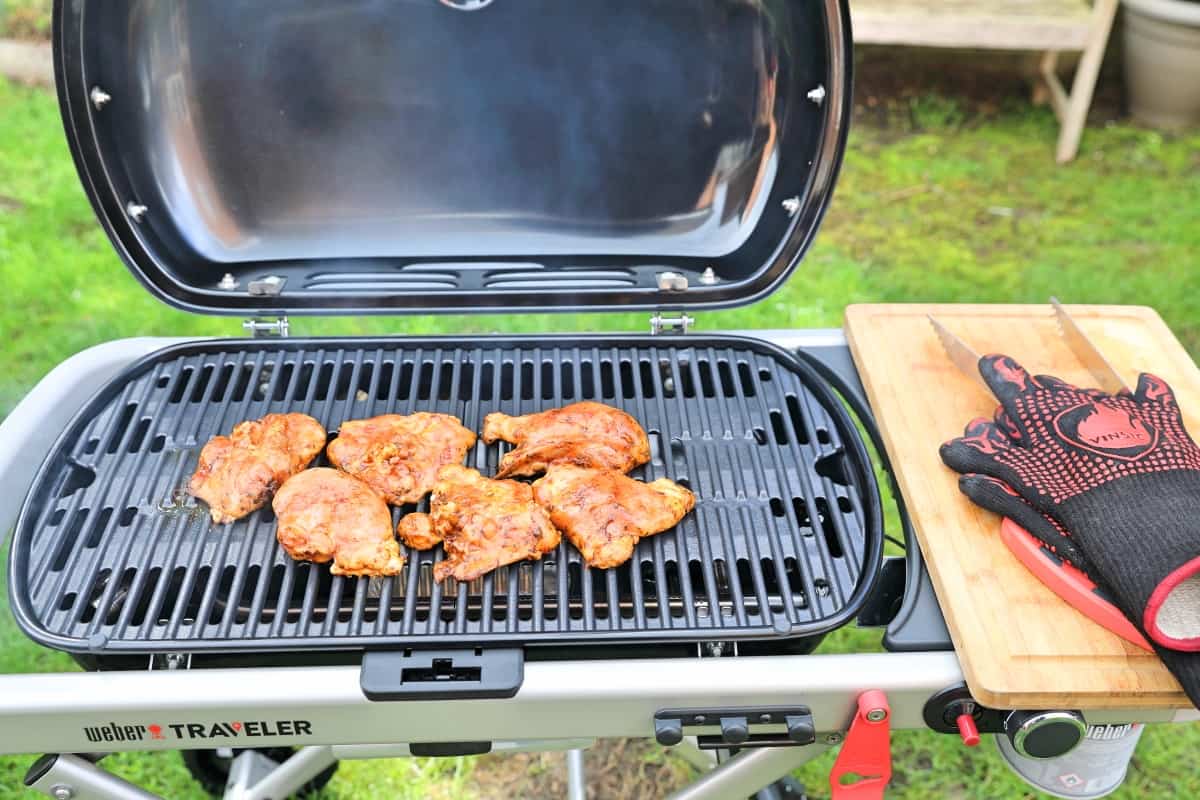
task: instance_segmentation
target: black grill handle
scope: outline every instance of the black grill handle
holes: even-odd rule
[[[378,701],[481,699],[504,699],[514,697],[523,682],[524,651],[520,648],[477,648],[467,649],[368,651],[363,655],[359,686],[368,700]]]

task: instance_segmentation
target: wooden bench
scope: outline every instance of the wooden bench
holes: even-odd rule
[[[1093,6],[1082,0],[851,0],[851,15],[856,43],[959,48],[1042,51],[1039,73],[1047,97],[1062,126],[1055,155],[1060,164],[1072,160],[1076,154],[1119,0],[1096,0]],[[1082,53],[1069,94],[1055,72],[1060,52]]]

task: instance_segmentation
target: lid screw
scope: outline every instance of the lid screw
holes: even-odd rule
[[[140,223],[143,219],[148,209],[146,206],[130,201],[126,206],[126,211],[129,217],[136,223]]]
[[[104,108],[112,99],[111,95],[97,85],[90,90],[89,97],[95,109],[100,110]]]
[[[221,280],[217,284],[219,289],[230,291],[237,289],[239,285],[239,283],[231,273],[225,273]]]
[[[719,279],[717,277],[712,267],[706,267],[699,278],[699,282],[704,285],[712,285],[717,283]]]
[[[74,791],[70,786],[59,784],[52,787],[51,793],[55,800],[71,800],[74,796]]]
[[[807,98],[818,106],[822,105],[826,95],[826,90],[823,85],[819,85],[807,93]]]
[[[797,196],[793,196],[782,201],[782,207],[788,215],[794,217],[798,212],[801,205],[800,198]]]

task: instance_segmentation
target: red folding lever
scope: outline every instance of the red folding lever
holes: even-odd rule
[[[970,747],[978,746],[981,740],[974,718],[970,712],[963,712],[956,717],[955,723],[961,738],[965,746]]]
[[[884,790],[892,775],[890,748],[890,710],[885,693],[879,690],[868,690],[859,695],[856,713],[831,773],[830,780],[832,800],[882,800]]]

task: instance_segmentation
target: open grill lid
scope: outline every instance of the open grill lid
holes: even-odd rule
[[[56,0],[54,45],[60,103],[69,142],[88,196],[124,262],[157,297],[190,311],[227,314],[382,313],[462,310],[719,307],[751,302],[785,280],[813,238],[833,188],[847,130],[851,70],[848,16],[844,0],[617,0],[581,4],[555,0],[159,0]]]

